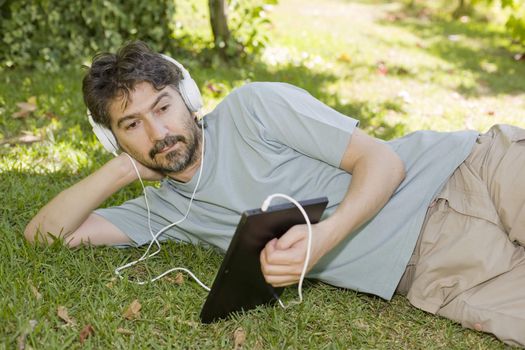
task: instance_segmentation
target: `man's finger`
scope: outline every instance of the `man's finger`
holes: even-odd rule
[[[303,225],[296,225],[291,228],[283,235],[277,240],[276,249],[288,249],[298,242],[307,237],[307,226]]]
[[[303,266],[298,264],[296,265],[275,265],[264,262],[264,265],[261,266],[264,275],[270,276],[271,275],[278,276],[293,275],[300,276]]]
[[[268,276],[266,279],[267,283],[268,283],[275,287],[282,287],[294,284],[298,282],[299,278],[297,276],[291,275],[287,275],[289,276]]]
[[[303,263],[305,258],[306,253],[302,247],[295,247],[297,248],[285,249],[287,250],[273,249],[271,248],[265,251],[265,258],[268,263],[272,265],[281,265],[288,266]]]

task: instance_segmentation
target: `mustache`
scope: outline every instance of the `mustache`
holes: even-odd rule
[[[166,147],[170,147],[178,142],[186,142],[186,138],[184,136],[180,135],[172,135],[165,137],[163,140],[157,141],[149,153],[150,158],[153,159],[157,153],[158,153],[163,149]]]

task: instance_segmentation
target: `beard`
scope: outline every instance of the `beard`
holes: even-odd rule
[[[198,150],[201,143],[200,139],[202,132],[195,121],[191,119],[184,124],[188,131],[187,135],[168,135],[162,140],[157,141],[148,153],[148,157],[129,151],[130,155],[145,166],[153,170],[165,174],[181,172],[196,162],[199,157]],[[166,147],[170,147],[179,143],[177,148],[166,153],[158,153]]]

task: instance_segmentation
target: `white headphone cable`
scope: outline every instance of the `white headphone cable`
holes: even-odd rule
[[[119,278],[124,279],[120,272],[125,269],[126,269],[159,253],[161,248],[158,238],[160,235],[170,228],[184,221],[188,215],[197,190],[199,186],[203,170],[204,160],[204,147],[205,143],[204,130],[204,121],[202,121],[201,128],[202,139],[201,148],[201,164],[197,181],[186,212],[183,218],[162,228],[154,235],[151,226],[151,213],[147,196],[146,190],[137,167],[133,158],[129,154],[125,153],[129,158],[136,172],[142,187],[148,215],[148,226],[152,239],[145,253],[138,259],[115,269],[114,272]],[[135,284],[144,285],[155,281],[174,271],[180,270],[188,273],[201,287],[210,292],[210,288],[203,283],[189,270],[185,268],[177,267],[178,268],[173,268],[148,281],[133,281]],[[149,255],[148,254],[154,242],[157,246],[157,250]]]
[[[299,301],[292,301],[287,305],[284,304],[280,298],[276,298],[281,307],[285,309],[290,306],[295,305],[302,303],[303,299],[302,292],[302,287],[306,272],[310,259],[311,252],[312,230],[310,221],[308,216],[304,209],[299,202],[294,199],[288,195],[279,193],[275,193],[267,197],[264,201],[261,207],[262,212],[267,210],[273,198],[280,197],[285,199],[289,201],[295,205],[299,209],[305,220],[307,225],[308,230],[308,234],[306,254],[303,266],[298,285],[298,289]]]

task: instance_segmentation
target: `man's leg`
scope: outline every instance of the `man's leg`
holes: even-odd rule
[[[511,240],[518,242],[523,246],[525,245],[525,130],[514,126],[506,125],[496,125],[478,139],[478,152],[468,159],[472,168],[479,174],[482,180],[486,185],[502,223]]]
[[[437,314],[461,323],[464,327],[495,334],[499,339],[508,344],[525,347],[525,259],[524,262],[516,266],[511,270],[466,291],[455,297],[452,301],[440,308]]]
[[[522,149],[521,129],[508,131],[498,127],[481,137],[468,159],[455,171],[435,203],[430,209],[413,257],[400,284],[400,290],[405,289],[408,293],[407,297],[413,305],[431,313],[436,313],[459,322],[467,327],[492,333],[505,342],[525,346],[525,249],[510,240],[523,242],[523,231],[518,228],[522,218],[525,194],[521,179],[525,178],[525,156]],[[510,236],[509,231],[517,234]]]

